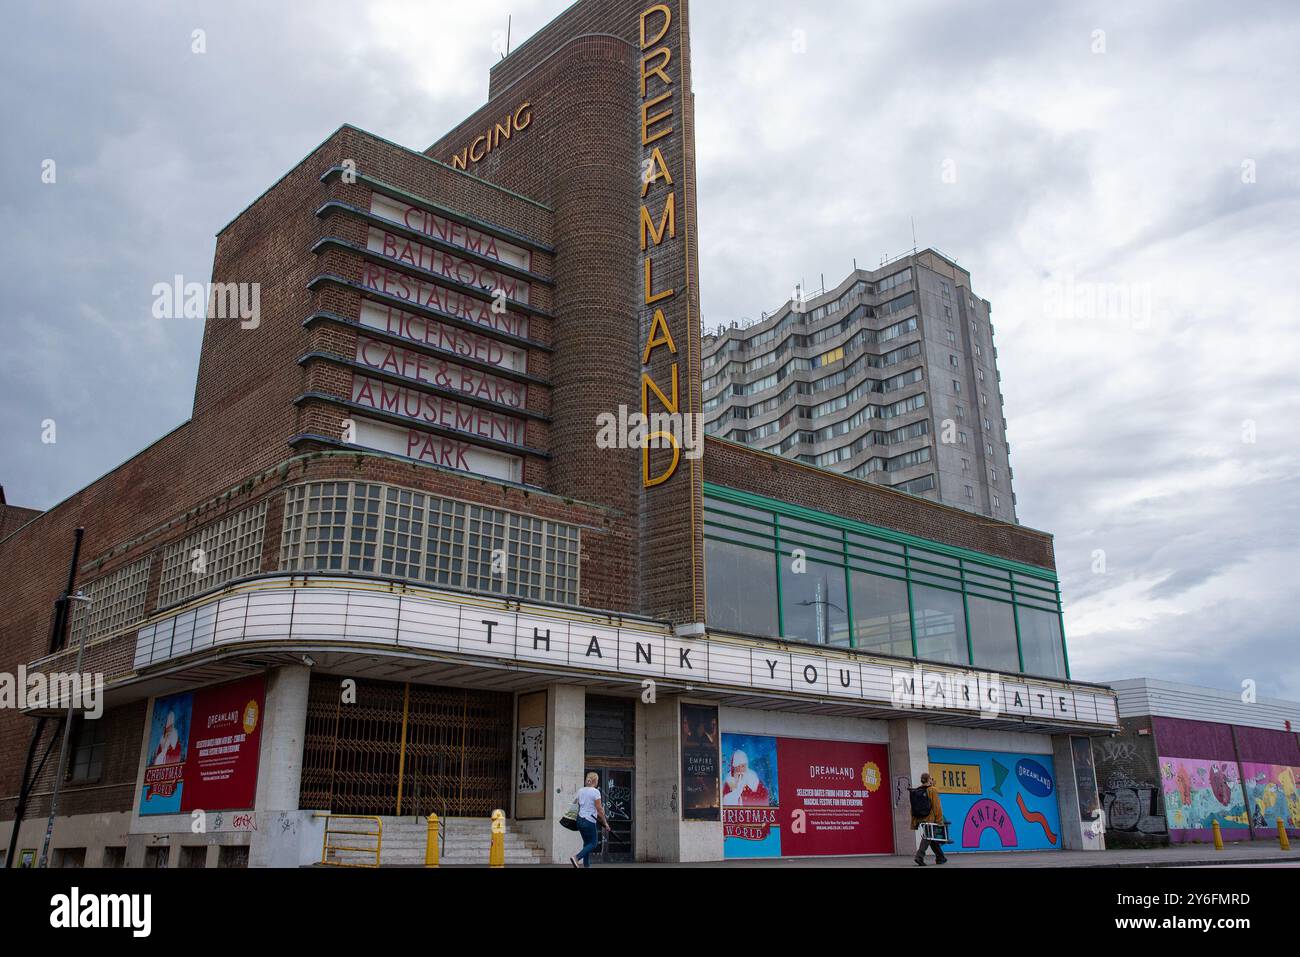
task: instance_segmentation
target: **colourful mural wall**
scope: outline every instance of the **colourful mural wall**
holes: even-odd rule
[[[1268,837],[1276,833],[1277,825],[1280,819],[1290,834],[1300,835],[1300,793],[1297,789],[1297,782],[1300,778],[1300,767],[1243,762],[1244,788],[1251,815],[1251,824],[1256,830],[1257,836]]]
[[[1158,760],[1167,818],[1173,841],[1206,841],[1212,839],[1212,824],[1217,819],[1226,839],[1240,839],[1249,837],[1245,798],[1236,761],[1160,756]]]
[[[930,772],[938,785],[944,817],[951,822],[950,835],[953,842],[944,849],[949,852],[1061,849],[1061,831],[1054,763],[1051,755],[931,748],[929,752]]]

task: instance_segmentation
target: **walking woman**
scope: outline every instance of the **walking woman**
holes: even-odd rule
[[[582,849],[569,860],[574,868],[591,868],[590,856],[599,845],[599,827],[609,833],[610,827],[605,815],[600,790],[598,789],[599,777],[595,772],[587,773],[584,787],[577,792],[576,799],[579,808],[577,825],[584,842]]]

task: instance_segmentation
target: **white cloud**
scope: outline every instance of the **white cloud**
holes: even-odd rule
[[[1263,694],[1300,693],[1289,604],[1300,559],[1297,512],[1300,329],[1295,264],[1300,218],[1300,106],[1294,94],[1300,13],[1288,2],[1240,8],[1210,2],[1070,5],[1004,0],[994,5],[769,2],[744,9],[704,0],[691,9],[697,106],[702,290],[706,321],[713,325],[780,307],[797,281],[837,283],[851,267],[911,248],[913,220],[920,240],[958,257],[993,306],[1021,520],[1056,533],[1075,675],[1091,679],[1141,673],[1232,686],[1249,669]],[[33,91],[7,107],[0,227],[9,240],[0,278],[12,297],[4,321],[11,344],[0,357],[0,414],[9,500],[47,506],[110,468],[188,416],[200,331],[195,324],[147,324],[148,288],[162,278],[209,275],[215,232],[343,121],[421,150],[484,102],[494,34],[513,12],[515,46],[568,5],[567,0],[487,0],[471,5],[386,0],[363,7],[333,1],[300,8],[213,2],[136,12],[80,2],[76,16],[25,4],[7,20],[11,54],[0,67],[7,89]],[[1151,322],[1050,318],[1044,283],[1070,280],[1154,292]],[[45,414],[62,422],[57,449],[34,441]],[[38,184],[42,158],[59,159],[59,186]],[[189,53],[190,29],[208,30],[208,54]],[[1091,574],[1093,550],[1106,549],[1110,574]],[[1106,30],[1107,53],[1091,53],[1093,30]],[[957,183],[940,182],[944,160],[956,162]],[[1243,161],[1255,162],[1256,183],[1241,182]],[[1247,419],[1258,428],[1255,445],[1240,440]]]

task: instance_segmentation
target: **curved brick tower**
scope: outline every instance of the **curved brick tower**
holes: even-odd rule
[[[642,613],[682,624],[703,621],[702,461],[656,449],[645,462],[641,450],[596,447],[597,416],[628,410],[648,412],[700,413],[700,393],[693,100],[690,87],[688,11],[685,0],[663,4],[626,0],[598,0],[574,5],[492,69],[488,104],[428,150],[429,156],[543,202],[555,210],[554,304],[551,407],[547,488],[554,493],[612,506],[625,515],[629,549],[619,561],[628,581],[641,583],[635,606]],[[506,138],[498,127],[526,103],[532,118],[527,128]],[[642,251],[642,208],[651,222]],[[648,185],[641,179],[647,167],[654,177]],[[646,288],[646,261],[650,262],[650,290]]]

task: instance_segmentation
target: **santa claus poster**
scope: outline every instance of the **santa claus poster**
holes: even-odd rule
[[[264,686],[261,675],[249,679],[155,700],[153,710],[140,807],[141,816],[205,810],[241,810],[252,807],[257,778]]]
[[[893,853],[892,814],[888,789],[881,786],[888,779],[886,746],[875,744],[783,738],[741,734],[723,734],[722,796],[725,858],[834,856]]]
[[[185,693],[155,700],[153,711],[140,808],[140,815],[176,813],[180,811],[185,761],[189,748],[189,738],[193,693]]]
[[[722,738],[721,798],[724,839],[724,856],[728,858],[777,857],[782,856],[777,747],[777,739],[773,737],[723,733]]]

